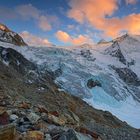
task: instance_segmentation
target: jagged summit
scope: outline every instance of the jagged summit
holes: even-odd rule
[[[10,32],[10,29],[5,25],[1,23],[0,24],[0,29],[1,31]]]
[[[121,36],[116,38],[113,40],[111,41],[114,42],[116,41],[121,42],[122,41],[128,37],[129,37],[129,34],[125,34]]]
[[[0,24],[0,41],[3,42],[9,43],[19,46],[27,46],[27,45],[24,41],[21,36],[20,36],[16,33],[12,31],[5,25],[1,23]]]
[[[103,44],[108,43],[105,39],[101,39],[97,44]]]
[[[121,35],[123,36],[118,37],[111,41],[113,42],[117,41],[119,43],[126,40],[133,41],[139,41],[140,43],[140,35],[130,34],[126,33],[128,34]]]

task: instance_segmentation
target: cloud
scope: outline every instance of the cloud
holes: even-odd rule
[[[79,0],[81,1],[77,0],[71,0],[69,4],[71,8],[68,13],[68,17],[72,18],[76,20],[81,23],[85,22],[84,21],[84,20],[88,20],[90,23],[94,24],[95,21],[98,20],[98,23],[102,24],[101,22],[102,18],[106,17],[104,16],[109,16],[113,14],[115,10],[119,9],[118,8],[117,4],[117,0]]]
[[[85,43],[92,43],[92,41],[89,37],[84,35],[80,35],[76,37],[71,36],[66,32],[60,30],[58,31],[57,31],[56,35],[57,39],[61,41],[61,42],[68,43],[75,45],[79,45]]]
[[[117,18],[103,19],[103,23],[105,23],[99,26],[100,25],[95,26],[99,28],[97,29],[102,29],[100,30],[104,31],[104,33],[106,36],[115,37],[119,35],[123,32],[127,32],[131,34],[140,34],[140,14],[133,14],[126,16],[122,18]]]
[[[21,5],[16,7],[15,10],[19,15],[26,19],[31,18],[38,19],[40,15],[40,11],[35,7],[31,4],[27,4],[25,5]]]
[[[136,4],[137,2],[137,0],[125,0],[126,4]]]
[[[52,28],[50,23],[48,21],[47,17],[43,16],[40,16],[39,19],[39,27],[44,31],[52,30],[50,29]]]
[[[36,36],[32,34],[27,31],[24,31],[20,33],[20,34],[27,43],[28,44],[32,46],[49,46],[51,44],[48,40],[47,38],[43,38]]]
[[[71,38],[69,34],[63,31],[59,30],[60,31],[57,31],[56,35],[57,39],[61,41],[62,42],[66,43],[71,41]]]
[[[35,21],[40,29],[44,31],[47,31],[52,29],[52,25],[51,25],[55,20],[56,22],[57,17],[52,15],[51,17],[51,15],[43,14],[42,11],[41,11],[35,7],[31,4],[26,4],[22,5],[19,5],[19,6],[12,8],[14,9],[4,7],[0,7],[0,18],[6,20],[12,19],[27,20],[31,20]]]
[[[90,41],[89,37],[81,35],[80,34],[77,38],[73,38],[72,41],[73,44],[78,45],[85,43],[91,43],[91,39]]]
[[[44,31],[46,31],[51,30],[52,26],[51,28],[50,20],[49,22],[50,16],[49,18],[45,15],[42,14],[40,10],[37,9],[37,8],[30,4],[26,4],[28,5],[21,5],[17,7],[16,8],[16,12],[22,17],[26,19],[32,19],[30,18],[37,20],[39,28]]]
[[[118,1],[116,0],[75,0],[71,0],[69,4],[71,8],[68,12],[68,17],[71,18],[72,18],[81,24],[87,24],[87,21],[91,26],[92,24],[93,28],[97,29],[103,32],[104,35],[110,37],[115,37],[125,31],[133,34],[138,33],[140,33],[140,14],[132,14],[121,18],[117,17],[113,17],[113,15],[118,9]],[[129,3],[135,2],[133,1],[135,0],[131,1],[129,0]]]

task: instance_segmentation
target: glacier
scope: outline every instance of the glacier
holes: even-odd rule
[[[84,101],[85,101],[92,106],[98,109],[111,112],[111,113],[123,121],[127,122],[130,125],[136,128],[140,128],[140,123],[139,125],[140,119],[140,103],[137,102],[131,97],[126,98],[124,101],[118,101],[111,96],[106,93],[102,88],[98,87],[97,87],[92,90],[91,91],[92,95],[93,93],[93,97],[89,99],[86,99],[85,97]]]

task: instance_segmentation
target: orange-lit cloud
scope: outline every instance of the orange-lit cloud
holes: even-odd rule
[[[32,34],[27,31],[24,31],[21,33],[20,34],[28,45],[35,46],[49,46],[51,44],[48,40],[47,38],[43,38],[36,36]]]
[[[106,17],[104,16],[109,16],[113,14],[115,10],[119,9],[118,8],[117,4],[117,0],[79,0],[81,1],[77,0],[71,0],[70,3],[69,3],[72,9],[68,12],[68,16],[71,18],[73,18],[79,22],[82,23],[87,19],[89,22],[93,24],[97,19],[99,24],[102,24],[102,18]]]
[[[71,40],[71,38],[69,34],[60,30],[58,31],[57,31],[56,35],[57,39],[65,43],[72,41]]]
[[[137,0],[125,0],[126,2],[126,4],[136,4],[137,2]]]
[[[107,19],[103,19],[103,22],[104,24],[100,26],[98,24],[96,27],[101,30],[104,31],[105,35],[113,37],[115,37],[121,34],[121,32],[125,31],[132,34],[140,34],[140,14],[131,14],[131,15],[121,18],[115,18]]]
[[[80,35],[77,37],[70,36],[69,34],[63,31],[59,30],[56,34],[57,39],[61,41],[61,42],[68,43],[75,45],[79,45],[85,43],[91,43],[92,41],[88,36]]]
[[[103,32],[103,34],[110,37],[114,37],[118,36],[121,32],[126,31],[133,34],[138,33],[136,34],[140,33],[140,14],[133,14],[126,16],[122,18],[116,17],[111,17],[116,10],[118,10],[118,0],[77,0],[71,0],[69,4],[71,8],[68,12],[68,17],[75,19],[78,22],[84,25],[85,21],[88,21],[90,25],[91,25],[95,28]],[[129,0],[128,3],[134,3],[135,1]]]

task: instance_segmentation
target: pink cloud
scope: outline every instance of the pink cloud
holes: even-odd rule
[[[126,2],[126,4],[136,4],[137,2],[137,0],[125,0]]]
[[[47,31],[52,29],[51,25],[48,20],[47,17],[43,16],[40,16],[39,19],[39,26],[43,31]]]
[[[31,46],[49,46],[51,44],[47,38],[43,38],[36,36],[32,34],[27,31],[24,31],[20,33],[20,34],[28,45],[29,44]]]

